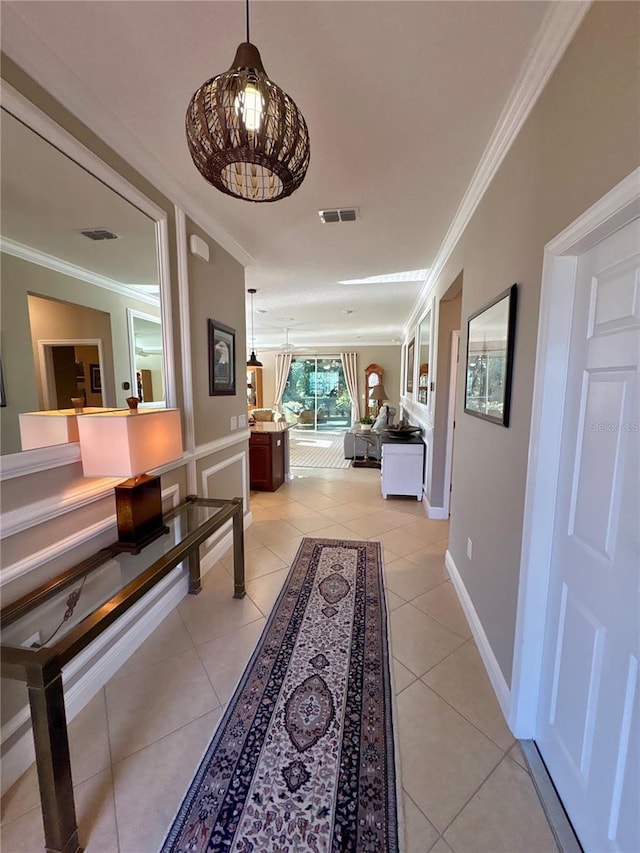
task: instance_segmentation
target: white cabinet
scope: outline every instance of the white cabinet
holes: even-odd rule
[[[387,499],[388,495],[410,495],[415,496],[417,500],[422,500],[423,486],[424,452],[425,445],[421,439],[414,439],[409,442],[403,442],[391,439],[382,443],[382,460],[381,485],[383,498]]]

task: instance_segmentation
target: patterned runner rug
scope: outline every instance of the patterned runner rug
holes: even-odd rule
[[[393,734],[386,617],[380,543],[305,538],[255,651],[200,766],[164,844],[162,853],[218,851],[249,853],[397,853],[398,846]]]

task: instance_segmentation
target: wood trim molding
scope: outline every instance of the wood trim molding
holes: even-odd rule
[[[79,443],[70,443],[68,444],[51,446],[18,453],[5,455],[0,457],[0,481],[2,481],[24,476],[57,467],[73,464],[81,461]]]
[[[189,287],[186,215],[180,207],[175,206],[176,235],[178,255],[178,292],[180,319],[180,332],[182,367],[184,441],[186,450],[191,456],[187,469],[188,484],[190,492],[197,493],[197,474],[195,460],[195,433],[193,383]]]
[[[445,563],[458,598],[466,616],[488,676],[505,719],[508,720],[511,700],[511,692],[489,642],[479,617],[450,552],[447,550],[445,557]]]
[[[441,273],[477,207],[543,90],[581,24],[591,4],[590,0],[577,0],[577,2],[552,4],[544,19],[533,45],[512,90],[466,191],[434,260],[433,264],[417,298],[404,329],[404,337],[408,337]]]
[[[572,312],[578,256],[640,215],[640,167],[617,185],[546,245],[544,253],[527,469],[518,598],[514,643],[514,659],[511,679],[513,700],[509,722],[515,735],[522,739],[534,738],[536,732],[549,578],[551,559],[560,452],[561,435],[557,427],[558,415],[565,407],[567,365],[569,357]]]
[[[250,430],[241,430],[218,439],[213,440],[204,444],[196,446],[194,456],[197,461],[207,456],[213,455],[218,452],[243,442],[248,442],[250,435]]]
[[[159,308],[160,300],[158,296],[153,296],[110,278],[101,275],[44,252],[3,237],[2,244],[2,251],[10,255],[50,270],[94,285],[117,293],[124,296]]]
[[[51,544],[9,565],[0,568],[0,587],[10,583],[44,564],[113,528],[115,533],[116,523],[116,516],[114,512],[103,519]],[[162,491],[162,498],[163,502],[170,499],[174,508],[179,501],[179,486],[175,484]],[[106,496],[112,489],[108,489]]]
[[[249,497],[247,487],[248,476],[247,475],[247,449],[233,456],[203,470],[201,474],[202,493],[204,497],[209,497],[209,486],[208,481],[210,476],[227,467],[229,467],[237,462],[241,462],[242,476],[242,494],[245,513],[249,508]]]

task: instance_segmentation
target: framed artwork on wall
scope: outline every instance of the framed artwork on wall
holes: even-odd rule
[[[508,427],[514,348],[517,288],[514,284],[481,309],[470,316],[468,320],[465,397],[464,411],[468,414]]]
[[[90,387],[92,393],[101,393],[102,389],[101,382],[101,376],[100,365],[91,363],[89,366],[90,372]]]
[[[405,372],[406,378],[405,386],[407,394],[413,392],[414,357],[415,343],[415,338],[409,342],[407,349],[407,355]]]
[[[215,396],[236,395],[235,359],[235,330],[219,322],[209,319],[208,324],[209,385],[209,396]]]

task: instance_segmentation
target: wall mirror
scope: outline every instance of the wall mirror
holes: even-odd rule
[[[418,367],[418,390],[417,401],[428,407],[430,390],[431,340],[431,320],[432,314],[430,309],[422,320],[419,327],[419,344]]]
[[[20,453],[19,413],[71,408],[71,397],[82,399],[84,406],[126,408],[126,396],[138,396],[145,405],[175,405],[170,324],[165,213],[53,122],[8,87],[3,92],[1,132],[1,222],[2,303],[0,353],[4,384],[4,406],[0,407],[2,455]]]

